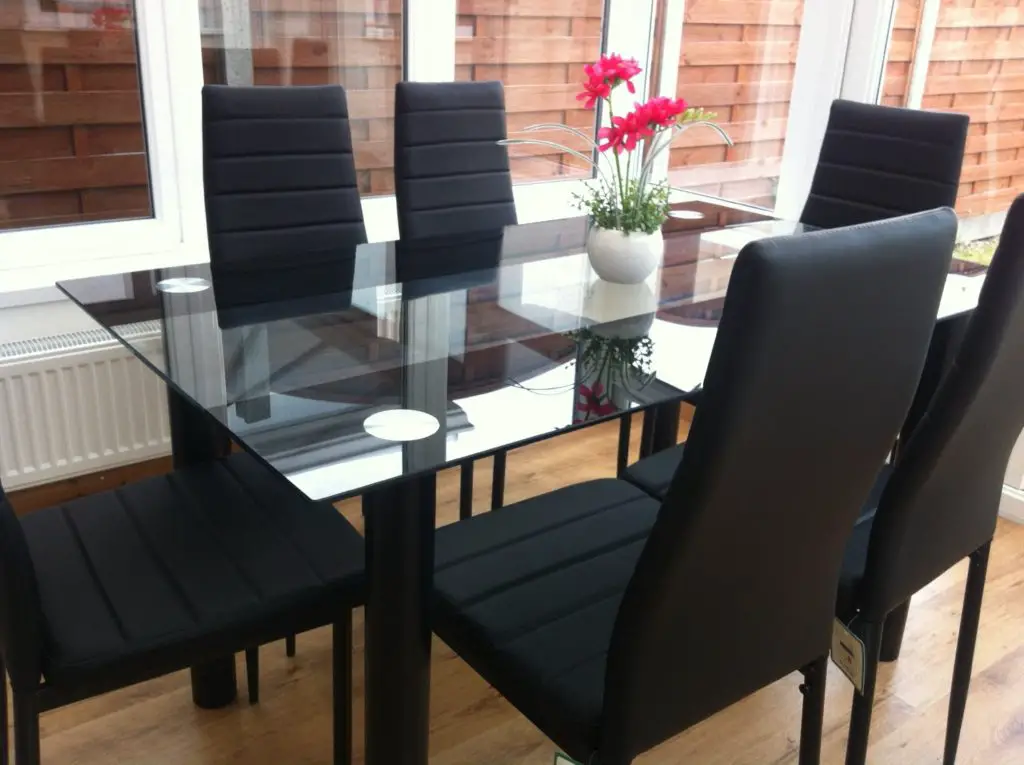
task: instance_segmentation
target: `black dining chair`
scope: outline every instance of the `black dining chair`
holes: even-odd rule
[[[792,671],[804,672],[800,764],[819,762],[826,667],[843,547],[895,431],[906,414],[922,367],[957,229],[953,211],[945,210],[883,223],[753,242],[738,255],[708,372],[709,390],[693,421],[688,449],[661,503],[626,481],[605,479],[567,487],[436,531],[434,627],[438,635],[571,757],[590,765],[626,765],[636,756]],[[827,411],[829,428],[819,426]]]
[[[867,104],[840,99],[833,102],[808,198],[800,216],[800,222],[818,228],[833,228],[889,218],[938,208],[955,206],[963,162],[969,119],[967,115]]]
[[[246,453],[221,460],[199,465],[17,517],[0,488],[0,655],[13,692],[15,754],[17,765],[38,765],[40,713],[231,654],[248,647],[327,624],[333,624],[334,764],[351,762],[351,609],[362,601],[364,586],[363,539],[329,503],[312,503]],[[0,762],[8,762],[7,693],[0,695]],[[258,679],[249,673],[251,701],[256,701]]]
[[[298,253],[329,251],[367,241],[354,161],[346,95],[341,86],[268,86],[246,87],[206,85],[202,91],[203,117],[204,190],[211,262],[219,265],[264,256],[291,257]]]
[[[356,173],[346,94],[342,86],[242,86],[205,85],[202,92],[204,194],[211,265],[215,267],[245,267],[263,261],[279,259],[285,262],[309,252],[335,254],[340,258],[350,257],[352,247],[367,241]],[[286,655],[295,656],[295,637],[286,637]]]
[[[395,188],[400,237],[407,240],[482,231],[492,231],[517,222],[508,149],[497,142],[507,137],[504,91],[500,81],[437,83],[399,82],[395,91]],[[503,505],[507,452],[495,454],[492,481],[492,508]],[[472,515],[473,462],[461,465],[460,518]]]
[[[877,504],[856,526],[844,560],[836,612],[865,642],[866,677],[863,693],[855,694],[846,763],[856,765],[865,763],[883,625],[888,614],[964,557],[970,560],[953,672],[943,762],[950,765],[955,761],[968,692],[989,555],[1009,458],[1024,424],[1024,194],[1012,204],[977,306],[952,366],[933,399],[928,411],[890,470],[884,471],[876,488]]]

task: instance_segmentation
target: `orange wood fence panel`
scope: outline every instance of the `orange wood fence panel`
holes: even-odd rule
[[[803,0],[687,0],[685,11],[677,93],[689,103],[715,112],[717,120],[733,139],[736,146],[726,147],[712,130],[692,129],[676,140],[669,159],[672,184],[749,203],[773,206],[787,122],[803,9]]]

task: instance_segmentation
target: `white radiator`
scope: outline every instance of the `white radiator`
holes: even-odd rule
[[[165,387],[158,377],[103,329],[96,329],[25,341],[0,344],[0,480],[8,491],[102,470],[171,453]],[[146,357],[162,365],[162,338],[158,322],[141,322],[127,329]]]

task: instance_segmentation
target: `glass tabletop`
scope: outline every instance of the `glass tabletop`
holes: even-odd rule
[[[699,201],[677,206],[682,215],[666,222],[664,263],[645,283],[627,286],[603,282],[592,272],[584,247],[589,223],[582,218],[508,227],[504,230],[428,240],[369,244],[328,253],[292,253],[247,259],[245,263],[204,264],[68,281],[58,287],[184,396],[216,417],[242,446],[271,465],[312,499],[335,499],[403,477],[423,473],[635,410],[677,401],[702,384],[734,259],[745,243],[762,237],[800,232],[802,225]],[[953,273],[943,314],[971,309],[972,276]]]

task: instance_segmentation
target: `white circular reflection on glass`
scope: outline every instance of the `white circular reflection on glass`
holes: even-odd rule
[[[670,217],[683,220],[697,220],[705,218],[705,214],[695,210],[672,210],[668,213]]]
[[[162,280],[157,283],[157,289],[163,292],[170,293],[194,293],[204,291],[210,287],[210,282],[205,279],[197,277],[176,277]]]
[[[437,432],[440,426],[438,419],[422,411],[405,409],[396,409],[375,413],[364,420],[363,426],[365,431],[370,435],[383,440],[399,442],[415,441],[427,438]]]

